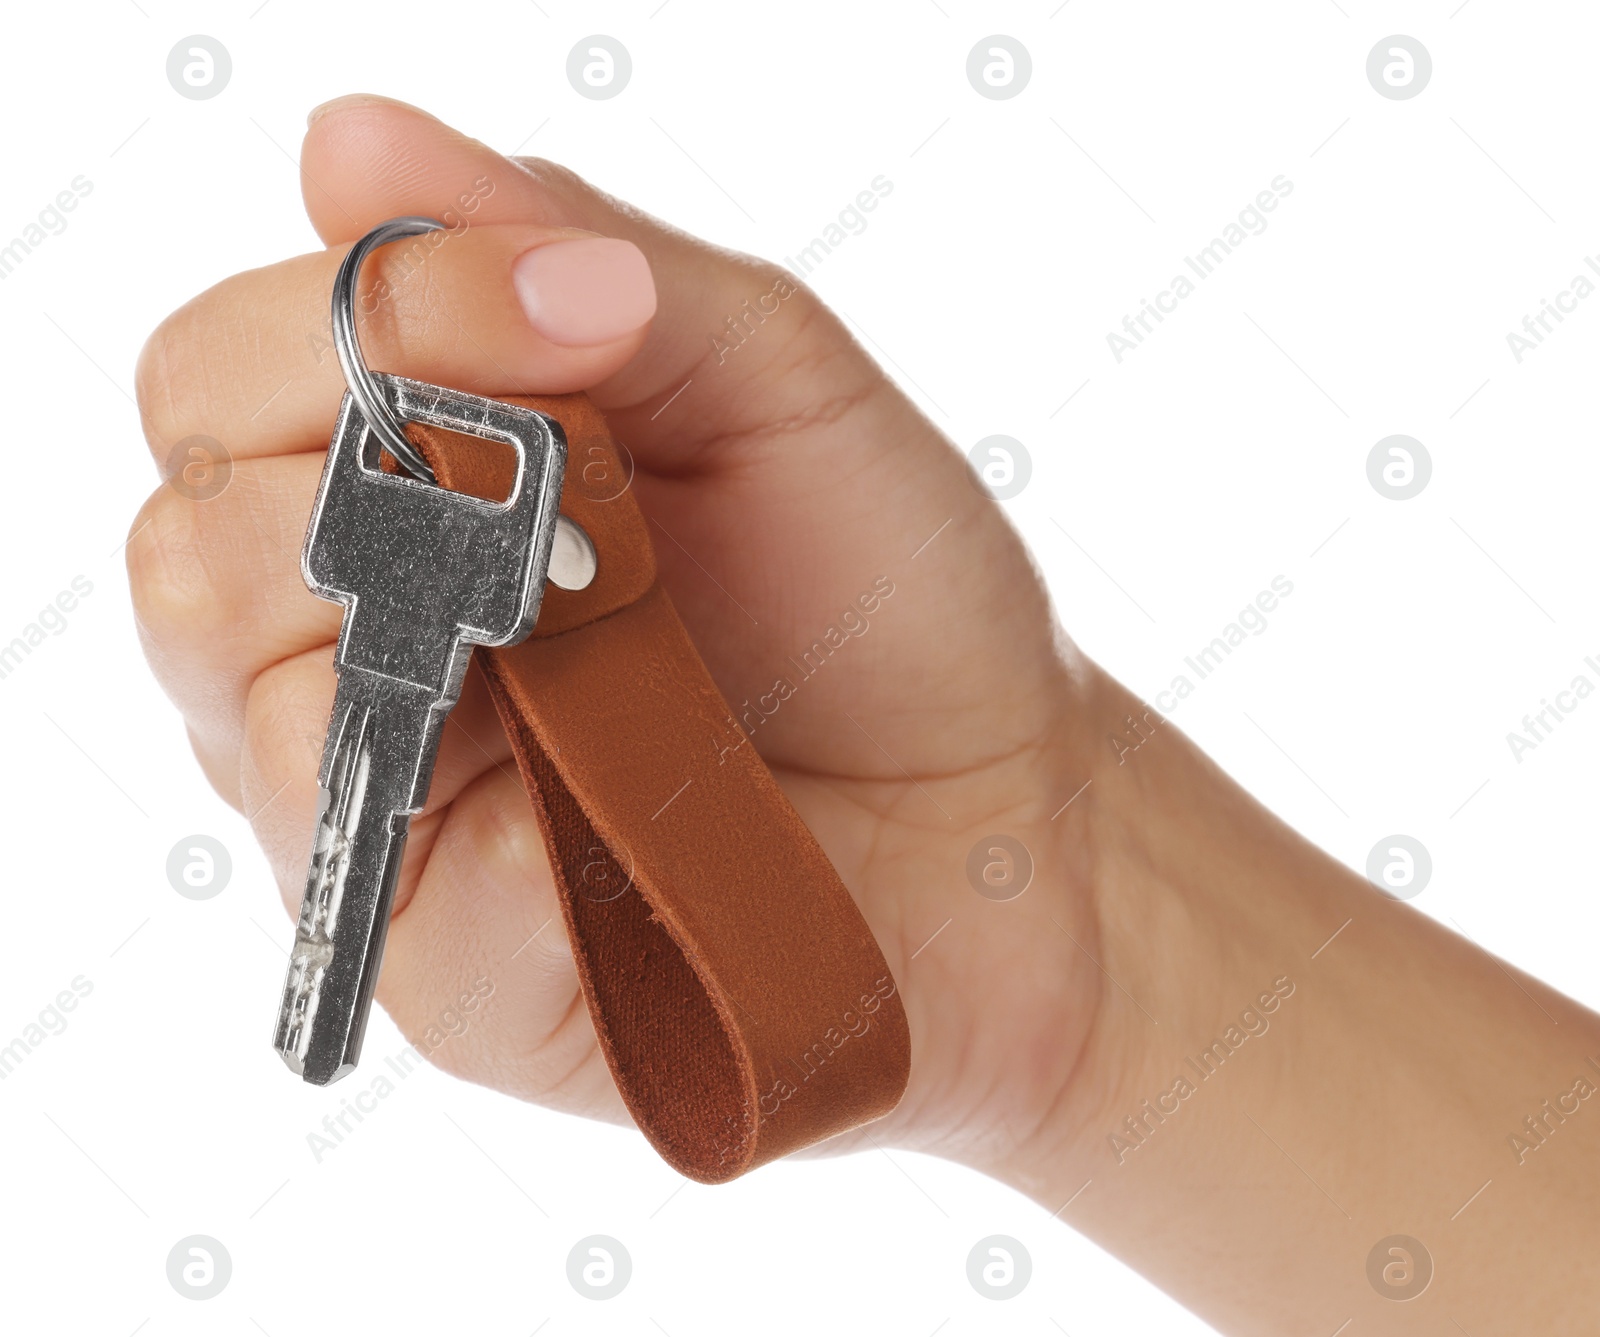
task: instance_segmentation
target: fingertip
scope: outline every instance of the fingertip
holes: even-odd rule
[[[301,190],[308,217],[325,244],[353,241],[382,218],[419,209],[389,207],[389,200],[430,200],[423,212],[438,212],[437,198],[454,202],[464,180],[469,180],[499,156],[420,108],[379,94],[355,93],[330,100],[311,110],[301,148]]]
[[[410,104],[378,94],[364,93],[350,93],[330,99],[314,107],[308,114],[307,123],[308,130],[329,115],[364,107],[385,107],[401,109],[421,115],[430,115]]]

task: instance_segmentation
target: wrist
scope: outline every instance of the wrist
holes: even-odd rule
[[[1065,1197],[1087,1179],[1122,1167],[1158,1134],[1180,1124],[1189,1101],[1229,1057],[1260,1058],[1267,1034],[1297,1011],[1310,952],[1340,926],[1352,876],[1280,823],[1236,786],[1177,729],[1107,675],[1094,670],[1083,693],[1073,753],[1092,782],[1056,835],[1056,859],[1075,858],[1096,941],[1065,946],[1078,963],[1092,949],[1090,968],[1101,984],[1099,1004],[1067,1086],[1056,1094],[1037,1132],[988,1170],[1025,1192]],[[1252,1066],[1264,1077],[1266,1064],[1236,1062],[1233,1073]]]
[[[1600,1149],[1600,1123],[1567,1113],[1559,1151],[1517,1155],[1511,1137],[1600,1058],[1600,1019],[1375,888],[1285,827],[1225,776],[1176,729],[1152,717],[1148,740],[1128,756],[1107,745],[1080,821],[1106,990],[1074,1073],[1035,1136],[986,1168],[1094,1238],[1225,1332],[1282,1331],[1327,1321],[1328,1332],[1354,1314],[1380,1332],[1395,1306],[1366,1279],[1362,1260],[1387,1236],[1420,1239],[1439,1265],[1436,1300],[1513,1318],[1531,1310],[1529,1271],[1540,1273],[1552,1317],[1581,1299],[1556,1283],[1573,1261],[1560,1247],[1536,1263],[1506,1259],[1495,1213],[1540,1214],[1564,1240],[1593,1237],[1600,1197],[1573,1174]],[[1091,705],[1104,730],[1141,708],[1109,680]],[[1472,1201],[1486,1187],[1494,1204]]]

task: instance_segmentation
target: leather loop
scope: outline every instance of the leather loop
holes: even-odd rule
[[[477,651],[543,833],[582,985],[603,1054],[637,1123],[666,1160],[688,1177],[711,1184],[880,1117],[897,1105],[909,1075],[909,1030],[894,980],[853,898],[738,726],[658,582],[649,532],[628,487],[630,477],[599,412],[583,395],[507,398],[561,422],[570,448],[561,510],[584,527],[598,551],[597,579],[582,592],[548,587],[535,632],[518,646]],[[407,430],[444,486],[490,498],[508,495],[514,466],[508,454],[471,439],[411,424]]]

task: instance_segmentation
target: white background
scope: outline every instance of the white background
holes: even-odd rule
[[[1209,1330],[1028,1201],[961,1168],[906,1154],[773,1166],[730,1188],[687,1187],[631,1133],[587,1126],[427,1072],[412,1077],[319,1165],[306,1140],[351,1084],[319,1092],[289,1078],[268,1044],[290,930],[245,823],[210,794],[136,646],[119,550],[134,510],[156,482],[128,395],[139,344],[166,311],[227,274],[317,246],[300,208],[295,155],[308,108],[343,91],[379,91],[419,103],[500,149],[542,153],[691,231],[773,258],[795,253],[880,173],[894,192],[810,278],[935,421],[965,448],[995,432],[1017,437],[1033,456],[1032,484],[1007,507],[1046,571],[1065,623],[1086,650],[1151,698],[1276,575],[1295,592],[1173,717],[1270,806],[1355,868],[1382,836],[1406,832],[1432,852],[1434,878],[1414,903],[1591,1005],[1599,1004],[1591,811],[1600,700],[1592,699],[1518,763],[1505,736],[1600,651],[1592,603],[1596,298],[1518,365],[1504,338],[1600,251],[1600,207],[1591,170],[1600,16],[1574,3],[1070,3],[639,4],[108,1],[7,7],[2,243],[81,174],[93,193],[0,284],[8,484],[0,533],[0,643],[80,575],[94,586],[67,624],[0,683],[7,760],[2,1045],[80,974],[94,992],[0,1084],[0,1322],[8,1331],[97,1334],[410,1332],[704,1334],[763,1332],[1190,1334]],[[1104,338],[1280,173],[1294,191],[1222,268],[1119,365]],[[633,82],[610,102],[580,99],[564,78],[567,51],[592,32],[615,35],[633,55]],[[564,1278],[571,1243],[596,1232],[625,1241],[634,1281],[606,1304],[580,1299]],[[217,37],[233,55],[232,83],[213,101],[181,99],[165,79],[168,50],[193,32]],[[994,1232],[1026,1242],[1035,1277],[1016,1300],[980,1299],[964,1275],[968,1249]],[[194,832],[221,838],[235,861],[225,894],[193,903],[168,886],[167,851]],[[168,1249],[195,1232],[224,1241],[234,1277],[213,1301],[182,1299],[165,1278]],[[1367,51],[1395,32],[1427,45],[1433,81],[1414,101],[1386,101],[1366,81]],[[968,50],[996,31],[1027,45],[1033,80],[1014,100],[984,100],[966,81]],[[1415,500],[1388,501],[1367,482],[1368,450],[1394,432],[1425,443],[1434,476]],[[382,1016],[366,1042],[369,1065],[403,1045]]]

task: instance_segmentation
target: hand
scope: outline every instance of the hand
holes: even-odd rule
[[[954,448],[883,375],[832,313],[776,266],[719,249],[675,231],[548,163],[509,160],[408,106],[353,97],[314,113],[302,154],[306,209],[329,250],[230,278],[177,311],[150,338],[136,376],[147,436],[158,459],[192,433],[222,441],[235,459],[232,486],[206,503],[158,487],[137,519],[127,553],[139,626],[151,664],[184,716],[195,752],[217,791],[249,816],[292,913],[300,900],[317,796],[316,776],[335,683],[330,661],[342,611],[305,591],[296,560],[344,383],[327,337],[333,271],[350,243],[383,219],[411,213],[469,223],[413,269],[398,245],[369,261],[361,341],[373,367],[483,394],[588,390],[637,462],[636,494],[654,532],[662,579],[734,712],[763,692],[865,592],[893,589],[869,622],[753,731],[753,741],[857,898],[900,984],[912,1028],[914,1067],[905,1103],[870,1136],[991,1166],[1031,1158],[1033,1138],[1059,1138],[1103,990],[1080,804],[1053,818],[1088,776],[1085,701],[1108,688],[1054,630],[1044,590],[1022,546]],[[377,997],[415,1041],[480,977],[491,981],[493,1004],[435,1059],[458,1075],[574,1112],[627,1119],[596,1046],[564,937],[540,837],[482,682],[472,676],[447,729],[426,811],[414,820]],[[996,831],[1022,838],[1037,867],[1026,897],[1001,905],[977,895],[966,874],[969,850]]]
[[[1007,1179],[1230,1333],[1443,1331],[1443,1314],[1470,1331],[1591,1332],[1596,1298],[1587,1253],[1600,1212],[1592,1174],[1600,1116],[1579,1117],[1585,1056],[1600,1056],[1600,1017],[1498,962],[1313,849],[1250,800],[1178,732],[1080,657],[1057,629],[1028,556],[953,448],[886,380],[833,315],[774,266],[718,250],[645,217],[548,163],[512,163],[410,107],[365,98],[335,103],[314,119],[303,152],[307,209],[330,250],[229,279],[167,319],[140,360],[139,398],[155,454],[199,432],[223,441],[236,461],[232,486],[203,504],[161,487],[145,506],[127,550],[142,637],[213,784],[250,816],[292,910],[301,895],[341,610],[306,593],[295,561],[343,384],[328,338],[329,285],[346,245],[388,216],[470,209],[470,225],[409,270],[400,247],[379,254],[363,344],[374,367],[480,393],[590,391],[639,465],[634,487],[656,536],[662,578],[725,696],[740,710],[880,579],[894,587],[867,627],[760,723],[751,737],[855,894],[899,981],[913,1032],[912,1084],[895,1115],[830,1147],[872,1139],[944,1154]],[[481,681],[471,678],[444,738],[427,811],[414,822],[378,998],[415,1040],[480,979],[492,983],[492,1004],[434,1056],[451,1072],[571,1111],[626,1118],[597,1050],[562,935],[542,844]],[[1021,838],[1037,867],[1025,896],[996,903],[967,883],[968,852],[996,832]],[[1370,1278],[1366,1261],[1394,1234],[1423,1236],[1438,1271],[1414,1308]]]

